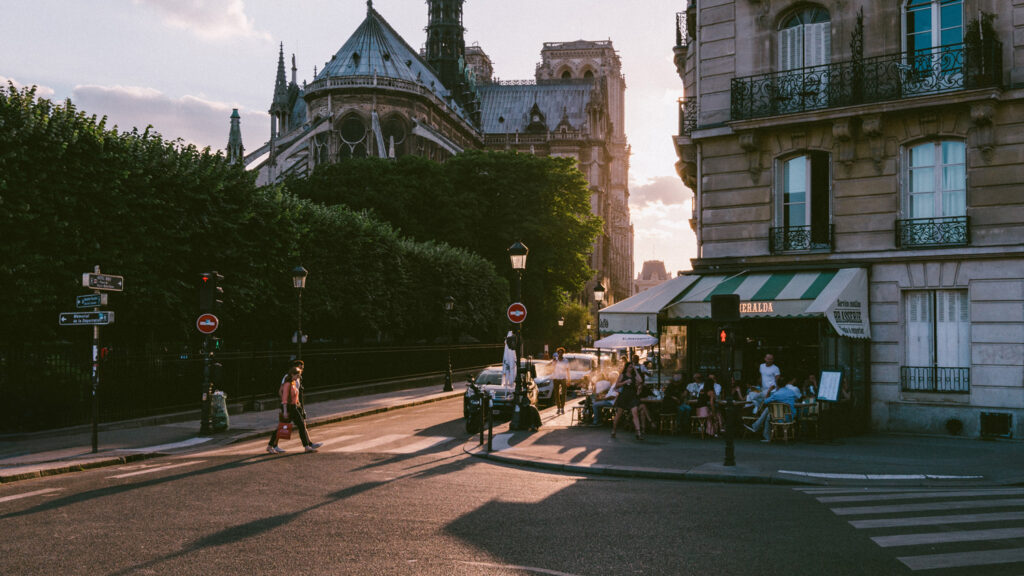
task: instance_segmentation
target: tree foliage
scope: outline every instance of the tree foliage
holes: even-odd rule
[[[319,167],[309,178],[286,181],[288,190],[303,198],[330,205],[340,205],[377,215],[405,234],[420,241],[436,241],[470,250],[484,257],[513,282],[506,249],[519,239],[531,249],[523,282],[523,300],[530,312],[523,330],[535,340],[555,338],[560,308],[594,275],[587,260],[602,222],[591,214],[590,193],[585,178],[571,158],[541,158],[524,154],[470,151],[439,164],[423,158],[408,156],[392,161],[377,159],[355,159]]]
[[[487,260],[460,248],[408,239],[378,219],[343,206],[328,206],[297,198],[282,187],[256,188],[253,175],[215,154],[178,141],[168,142],[151,130],[124,132],[106,128],[105,121],[78,111],[70,101],[58,105],[12,86],[0,91],[0,231],[0,290],[8,305],[0,309],[0,321],[7,342],[70,338],[79,328],[57,328],[57,313],[74,309],[74,296],[86,292],[80,285],[81,274],[100,264],[103,272],[125,276],[125,291],[109,296],[118,321],[104,332],[121,343],[176,343],[195,335],[198,273],[218,269],[225,277],[224,337],[259,341],[288,339],[294,327],[296,296],[289,271],[300,263],[311,271],[303,301],[306,333],[333,339],[405,341],[434,338],[442,326],[441,291],[466,304],[457,309],[459,327],[480,338],[493,339],[499,332],[507,285]],[[424,281],[436,289],[421,290]]]

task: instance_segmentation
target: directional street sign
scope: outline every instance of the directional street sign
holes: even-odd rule
[[[99,311],[95,312],[62,312],[59,316],[59,325],[63,326],[86,325],[106,325],[114,323],[115,315],[113,311]]]
[[[82,280],[83,287],[98,290],[123,291],[124,278],[121,276],[93,273],[83,273]]]
[[[507,315],[510,321],[514,323],[522,323],[525,319],[527,315],[527,308],[521,303],[517,302],[510,305],[507,311]]]
[[[80,295],[76,297],[76,308],[91,308],[108,305],[108,298],[106,293],[97,293],[95,294]]]
[[[204,334],[211,334],[216,331],[219,325],[219,320],[214,314],[203,314],[198,317],[196,324],[198,330]]]

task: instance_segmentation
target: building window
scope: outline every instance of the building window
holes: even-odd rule
[[[969,393],[970,355],[970,322],[967,290],[931,290],[926,291],[910,291],[905,293],[906,341],[906,363],[901,369],[901,384],[904,391]]]
[[[828,11],[819,7],[809,7],[794,13],[783,21],[779,33],[779,69],[783,71],[827,64],[830,62],[830,17]]]
[[[770,251],[774,253],[788,251],[832,249],[832,230],[830,212],[831,163],[829,154],[825,152],[812,152],[780,161],[776,186],[776,227],[770,230]]]
[[[960,140],[943,140],[924,143],[907,148],[904,155],[903,194],[903,215],[908,218],[898,221],[898,245],[905,246],[963,245],[968,243],[968,233],[966,213],[966,144]]]
[[[907,0],[905,9],[906,51],[910,53],[963,43],[963,0]]]

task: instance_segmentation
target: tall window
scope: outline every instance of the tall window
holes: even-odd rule
[[[906,318],[906,364],[903,377],[906,389],[917,390],[965,392],[969,382],[970,352],[970,321],[967,290],[929,290],[905,292]]]
[[[905,10],[906,48],[909,53],[963,42],[963,0],[907,0]]]
[[[965,145],[963,141],[953,140],[946,140],[925,143],[907,149],[905,181],[907,206],[906,213],[908,218],[931,218],[964,216],[966,212],[966,176]]]
[[[774,249],[791,250],[831,247],[830,204],[830,192],[831,172],[829,153],[816,151],[783,160],[780,165],[777,187],[776,221],[779,238],[774,240]]]
[[[779,34],[779,69],[783,71],[830,63],[830,19],[828,11],[819,7],[812,7],[796,12],[783,21]]]

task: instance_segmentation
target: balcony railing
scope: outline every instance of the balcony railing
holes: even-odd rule
[[[795,227],[775,227],[769,229],[769,249],[772,254],[797,251],[830,251],[833,246],[833,225],[825,227],[799,226]]]
[[[695,97],[678,98],[679,112],[679,130],[678,134],[681,136],[689,136],[696,129],[698,116],[697,101]]]
[[[1002,85],[1002,44],[992,38],[975,47],[963,43],[916,51],[833,63],[734,79],[731,83],[731,120],[743,120],[837,107],[889,101],[945,92]]]
[[[970,243],[970,232],[968,216],[954,217],[906,219],[896,221],[896,247],[923,247],[964,246]]]
[[[964,393],[970,393],[970,368],[924,366],[926,367],[901,366],[901,387],[903,391],[908,392]]]

